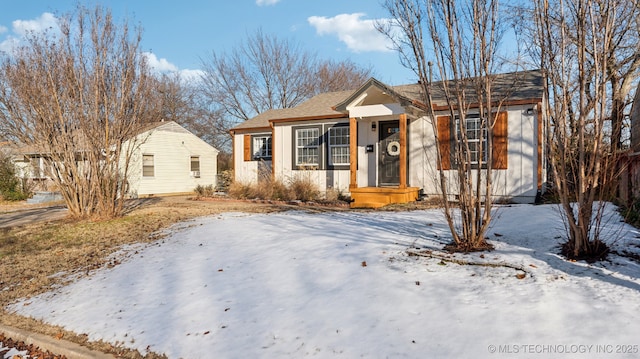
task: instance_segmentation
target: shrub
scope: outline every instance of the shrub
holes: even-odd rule
[[[295,199],[294,195],[291,191],[286,184],[278,180],[270,181],[271,192],[270,199],[276,200],[287,201]]]
[[[25,190],[25,187],[20,179],[16,176],[15,167],[9,156],[0,154],[0,196],[6,200],[15,201],[24,200],[29,198],[29,191]]]
[[[351,200],[350,196],[344,194],[342,191],[332,188],[327,190],[326,195],[324,200],[329,203],[342,202],[347,202],[347,203],[351,202]]]
[[[197,197],[213,197],[215,193],[215,189],[214,189],[213,185],[207,185],[205,186],[201,185],[197,185],[194,191],[195,191]]]
[[[290,181],[289,187],[295,199],[307,202],[310,201],[317,201],[320,197],[320,192],[317,186],[310,178],[311,177],[302,175],[294,178]]]
[[[256,198],[256,190],[252,184],[246,184],[239,182],[234,182],[229,185],[228,193],[232,198],[243,199],[252,199]]]
[[[264,179],[256,183],[249,183],[233,182],[229,187],[228,193],[230,197],[240,199],[254,199],[271,200],[288,201],[292,200],[309,201],[317,201],[320,197],[320,192],[317,186],[307,177],[301,176],[291,180],[288,184],[278,180]]]

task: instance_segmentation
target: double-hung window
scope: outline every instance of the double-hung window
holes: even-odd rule
[[[198,156],[190,156],[190,168],[191,176],[195,178],[200,178],[200,157]]]
[[[488,125],[483,118],[476,114],[468,114],[465,123],[465,132],[468,140],[469,150],[469,157],[473,166],[486,166],[490,161],[492,169],[497,169],[504,170],[508,168],[508,157],[509,153],[508,142],[508,122],[509,118],[507,112],[505,111],[492,114],[494,116],[494,122],[491,129],[492,141],[491,149],[492,157],[488,158]],[[449,116],[437,116],[437,130],[439,141],[440,151],[442,155],[442,168],[446,170],[455,168],[458,164],[455,154],[461,142],[455,143],[456,138],[459,142],[462,137],[459,118],[456,116],[453,122]]]
[[[272,139],[271,135],[260,135],[256,136],[253,136],[253,159],[256,160],[262,159],[267,160],[271,160],[272,154]]]
[[[332,166],[349,165],[350,161],[350,146],[349,142],[350,138],[350,130],[349,126],[335,126],[330,128],[329,127],[328,136],[329,158],[329,165]]]
[[[292,128],[292,168],[300,170],[310,169],[327,170],[348,170],[350,163],[350,128],[348,124],[342,123],[328,123],[324,124],[309,125]]]
[[[142,157],[142,171],[143,177],[154,177],[154,155],[144,154]]]
[[[464,129],[466,134],[466,138],[468,146],[468,153],[471,165],[482,165],[487,163],[487,130],[485,121],[477,114],[468,114],[465,120],[465,124]],[[460,123],[460,119],[456,116],[455,128],[456,127],[458,141],[463,141]],[[464,147],[464,143],[459,143]]]
[[[302,166],[319,167],[321,158],[320,153],[320,130],[317,126],[312,128],[300,128],[295,130],[295,162],[296,166]]]

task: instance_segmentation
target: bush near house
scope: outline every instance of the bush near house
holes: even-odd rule
[[[323,200],[322,195],[316,184],[311,181],[308,177],[300,176],[291,179],[288,184],[278,180],[267,179],[254,183],[249,183],[233,182],[229,187],[228,193],[232,198],[241,199],[258,199],[265,200],[288,201],[297,200],[306,202]]]
[[[258,199],[267,200],[288,201],[296,199],[289,187],[281,181],[273,180],[266,180],[256,183],[248,183],[234,182],[229,186],[228,193],[230,197],[238,199]]]
[[[291,180],[291,182],[289,186],[290,190],[293,194],[295,199],[300,200],[306,202],[311,201],[315,201],[320,199],[320,192],[317,187],[310,179],[308,176],[300,176]]]
[[[15,167],[9,156],[0,155],[0,197],[5,200],[14,201],[24,200],[29,198],[29,191],[25,189],[25,187],[21,179],[16,176]]]
[[[215,189],[214,189],[213,185],[207,185],[205,186],[201,185],[197,185],[194,191],[196,193],[196,197],[200,198],[201,197],[213,197],[215,193]]]

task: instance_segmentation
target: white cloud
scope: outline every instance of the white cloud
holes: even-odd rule
[[[45,12],[39,17],[32,20],[16,20],[12,22],[12,27],[10,33],[8,28],[0,25],[0,34],[8,33],[7,34],[6,38],[0,42],[0,51],[8,53],[12,53],[22,42],[22,40],[28,33],[37,33],[46,31],[50,29],[56,32],[60,30],[57,22],[57,18],[51,13]]]
[[[280,1],[281,0],[256,0],[256,4],[259,6],[267,6],[274,5]]]
[[[179,74],[181,80],[187,82],[195,82],[200,81],[201,77],[203,74],[203,70],[184,69],[180,69],[175,65],[164,58],[158,58],[154,53],[148,52],[143,52],[142,55],[146,58],[148,65],[151,69],[153,73],[158,74]]]
[[[204,71],[200,70],[183,69],[185,70],[179,70],[180,78],[184,81],[190,83],[195,83],[201,81],[203,74],[204,76]]]
[[[57,19],[52,13],[45,12],[39,17],[35,19],[31,20],[17,20],[13,21],[12,26],[12,31],[20,37],[26,36],[25,35],[30,32],[41,32],[46,30],[50,28],[54,29],[58,29]]]
[[[148,64],[152,70],[160,73],[167,72],[178,72],[178,67],[170,62],[164,58],[159,59],[156,55],[150,52],[143,52],[142,55],[146,57]]]
[[[312,16],[307,19],[308,23],[316,29],[317,34],[322,35],[333,35],[337,36],[339,40],[346,44],[349,49],[354,52],[364,52],[373,51],[386,52],[391,51],[391,41],[376,30],[375,25],[376,20],[368,20],[360,19],[366,14],[362,13],[355,13],[351,14],[340,14],[330,18],[319,16]]]
[[[13,53],[14,50],[18,45],[20,41],[17,38],[10,36],[4,40],[0,42],[0,52],[9,53]]]

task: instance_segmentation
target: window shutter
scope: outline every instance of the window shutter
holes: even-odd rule
[[[248,134],[244,136],[244,144],[243,142],[244,150],[244,161],[251,161],[252,159],[252,153],[251,148],[252,136]]]
[[[449,116],[437,116],[437,134],[439,142],[439,147],[442,159],[442,169],[447,170],[451,169],[451,122]]]
[[[506,111],[504,111],[497,114],[493,130],[492,167],[494,169],[508,169],[508,164],[507,160],[508,156],[508,115]]]

